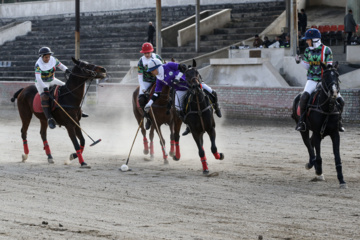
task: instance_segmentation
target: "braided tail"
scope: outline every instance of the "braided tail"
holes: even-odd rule
[[[15,102],[15,100],[24,88],[19,89],[17,92],[14,93],[14,94],[12,98],[11,97],[11,102]]]

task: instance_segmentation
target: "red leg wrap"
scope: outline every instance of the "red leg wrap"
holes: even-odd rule
[[[206,158],[206,156],[205,156],[201,158],[202,166],[203,166],[203,170],[208,170]]]
[[[174,153],[175,149],[175,140],[171,140],[171,145],[170,152],[173,153]]]
[[[29,150],[27,142],[27,140],[23,140],[24,153],[27,154],[29,154]]]
[[[150,154],[153,155],[154,155],[154,148],[153,141],[151,141],[150,144]]]
[[[80,145],[80,148],[82,154],[84,150],[84,148],[85,147]]]
[[[217,152],[213,154],[216,159],[220,159],[220,154]]]
[[[146,137],[143,138],[144,150],[147,151],[149,150],[148,144],[148,141]]]
[[[51,154],[50,148],[47,141],[45,141],[43,142],[44,146],[44,149],[47,155],[50,154]]]
[[[81,164],[85,161],[84,160],[82,156],[81,150],[77,150],[76,153],[80,164]]]
[[[180,159],[181,155],[180,153],[180,149],[179,142],[175,142],[176,152],[176,158],[179,159]]]

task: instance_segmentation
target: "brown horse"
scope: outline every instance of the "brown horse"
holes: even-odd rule
[[[200,82],[201,77],[199,73],[196,68],[196,63],[193,59],[193,64],[185,73],[185,77],[187,81],[188,87],[188,92],[186,97],[184,106],[186,110],[185,112],[184,121],[188,125],[190,129],[194,139],[197,145],[202,164],[203,170],[203,174],[208,174],[209,172],[207,164],[207,161],[203,147],[203,135],[206,131],[210,137],[211,145],[211,150],[215,158],[219,160],[224,160],[224,153],[218,153],[215,141],[216,138],[215,123],[213,115],[213,108],[208,96],[204,92],[201,87]]]
[[[70,74],[69,78],[65,85],[59,88],[59,97],[57,101],[63,109],[56,107],[52,112],[53,117],[59,126],[64,126],[67,130],[76,151],[77,152],[70,155],[70,159],[78,157],[81,167],[88,168],[90,167],[84,162],[82,155],[85,144],[85,140],[78,125],[80,125],[81,113],[80,105],[84,95],[84,86],[86,81],[98,78],[102,79],[106,77],[106,69],[100,66],[97,66],[84,61],[77,60],[73,58],[72,59],[75,65]],[[13,103],[17,97],[18,110],[22,121],[21,136],[22,136],[24,149],[23,162],[27,160],[29,152],[27,141],[27,132],[33,113],[40,121],[41,125],[40,134],[43,141],[45,151],[48,157],[48,163],[54,163],[53,159],[47,139],[47,130],[48,124],[44,113],[39,113],[34,111],[33,102],[38,92],[34,84],[16,92],[11,100]],[[74,122],[68,117],[70,116],[74,121]],[[80,145],[78,142],[77,137],[80,141]]]
[[[149,135],[150,141],[150,146],[149,146],[144,125],[142,121],[144,114],[142,109],[139,105],[138,100],[139,87],[137,87],[133,93],[132,99],[133,109],[134,114],[137,121],[140,126],[143,137],[144,150],[143,151],[144,154],[148,154],[150,148],[150,157],[153,158],[154,156],[153,137],[154,139],[154,129],[156,130],[159,136],[163,154],[164,164],[168,164],[167,155],[165,147],[165,141],[163,137],[160,129],[161,125],[165,124],[169,125],[170,130],[171,148],[169,154],[175,160],[179,160],[180,158],[179,134],[181,125],[181,120],[177,116],[174,110],[174,108],[170,106],[170,88],[168,86],[164,86],[160,95],[158,99],[154,103],[149,113],[151,120],[151,126]],[[169,105],[171,108],[169,110]]]

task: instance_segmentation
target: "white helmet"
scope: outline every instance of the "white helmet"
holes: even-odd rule
[[[151,72],[158,68],[162,65],[162,63],[159,59],[155,58],[156,59],[152,59],[150,62],[149,61],[148,68],[147,72]]]

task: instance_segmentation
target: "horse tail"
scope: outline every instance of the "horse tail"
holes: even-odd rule
[[[297,112],[297,107],[300,100],[301,94],[300,92],[294,99],[293,104],[292,110],[292,114],[291,116],[295,121],[296,122],[298,121]]]
[[[14,94],[12,98],[11,97],[11,102],[15,102],[16,97],[17,98],[20,93],[24,88],[19,89],[17,92],[14,93]]]

